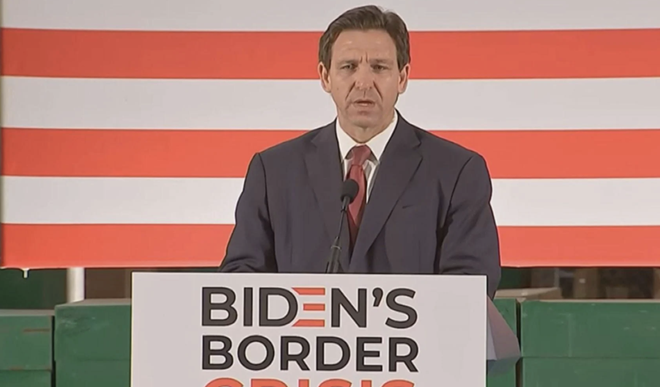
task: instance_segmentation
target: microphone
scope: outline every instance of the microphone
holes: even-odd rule
[[[343,182],[341,197],[342,202],[340,219],[338,232],[331,248],[330,254],[327,261],[326,268],[326,273],[337,273],[341,271],[340,258],[341,252],[340,239],[343,228],[344,219],[346,215],[348,205],[353,201],[357,194],[359,189],[357,182],[352,179],[348,179]]]

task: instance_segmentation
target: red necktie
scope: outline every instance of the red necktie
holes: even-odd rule
[[[371,153],[370,147],[363,145],[352,147],[352,158],[346,179],[354,179],[358,184],[359,189],[357,195],[349,206],[348,211],[348,215],[349,228],[351,239],[351,250],[354,245],[366,203],[366,192],[367,184],[363,165]]]

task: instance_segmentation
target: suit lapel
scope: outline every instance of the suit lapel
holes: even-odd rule
[[[384,225],[395,204],[414,174],[422,158],[420,153],[415,149],[420,143],[412,127],[399,116],[399,121],[390,140],[383,153],[369,201],[366,206],[351,261],[351,269],[358,271],[365,264],[364,257],[367,251]]]
[[[343,181],[338,142],[335,133],[335,127],[333,123],[319,130],[318,134],[312,141],[312,145],[305,155],[305,160],[309,179],[322,215],[329,241],[328,248],[332,243],[339,230],[341,203],[340,199],[342,182]],[[348,271],[349,259],[348,251],[349,247],[348,225],[346,219],[343,226],[341,241],[341,264],[344,271]],[[320,257],[321,260],[327,257]],[[330,254],[330,248],[327,253]]]

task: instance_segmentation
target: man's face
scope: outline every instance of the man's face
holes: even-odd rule
[[[361,31],[357,30],[349,30],[341,33],[333,45],[330,69],[326,69],[324,65],[319,63],[319,72],[324,90],[330,93],[337,107],[338,115],[345,125],[353,127],[351,130],[361,129],[366,131],[381,130],[389,124],[399,94],[405,91],[408,79],[409,65],[399,70],[397,63],[397,55],[395,43],[386,31],[378,30]]]

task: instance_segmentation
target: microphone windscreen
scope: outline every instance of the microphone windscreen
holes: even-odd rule
[[[342,200],[347,197],[349,198],[349,202],[352,202],[355,197],[358,193],[359,187],[357,183],[354,179],[348,179],[343,182],[341,200]]]

